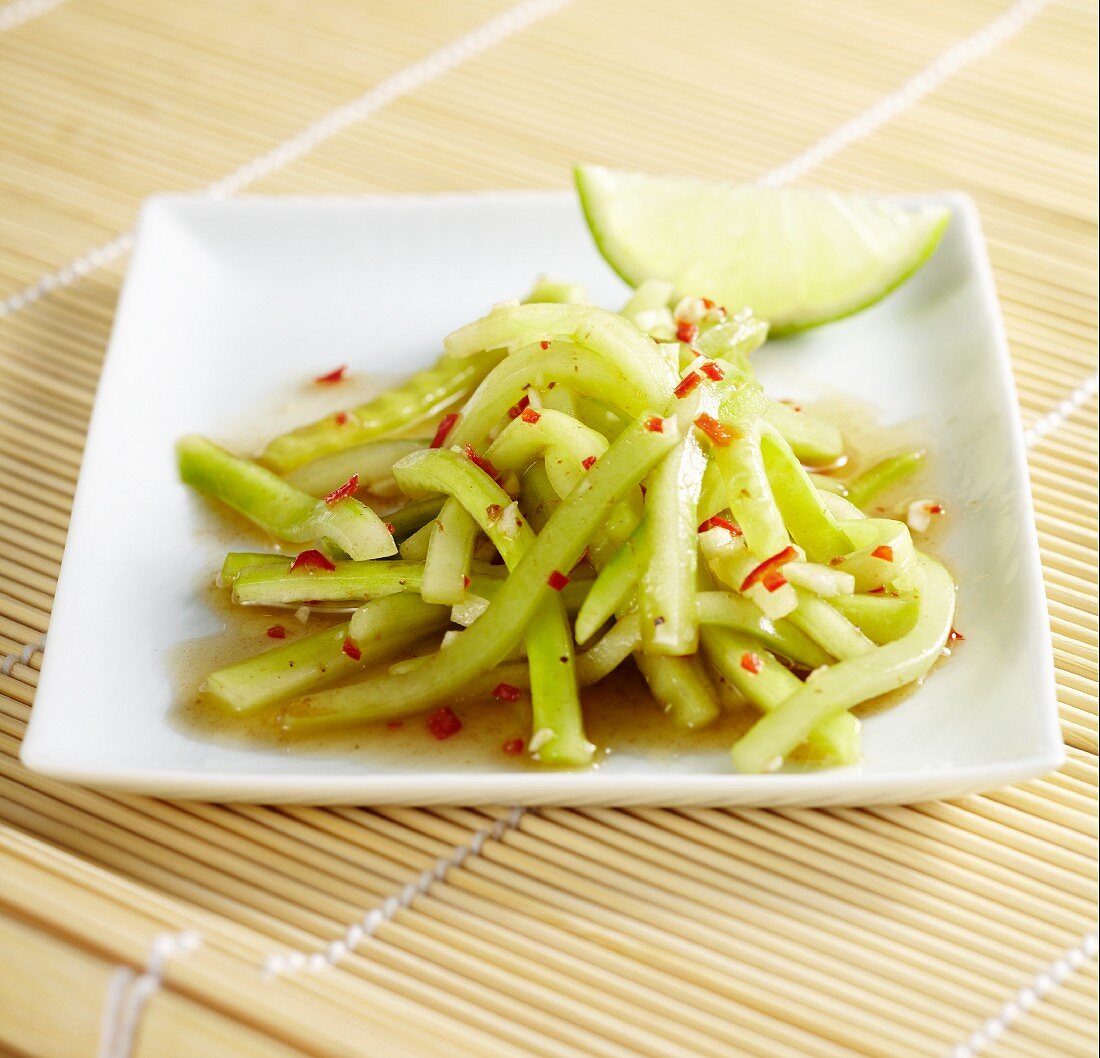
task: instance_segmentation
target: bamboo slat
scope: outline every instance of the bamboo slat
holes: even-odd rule
[[[1078,1058],[1096,1051],[1097,559],[1096,8],[1080,0],[818,0],[695,0],[468,0],[452,2],[301,0],[25,0],[0,7],[0,835],[0,1053],[66,1058],[98,1055],[113,983],[135,1011],[131,1058],[215,1053],[253,1058],[472,1055],[494,1058],[727,1058]],[[23,771],[16,754],[33,699],[86,428],[139,202],[157,190],[202,190],[292,139],[311,123],[381,84],[348,124],[242,172],[250,192],[320,194],[562,186],[568,165],[583,160],[749,181],[796,160],[804,184],[899,191],[960,188],[975,197],[984,221],[1011,348],[1033,485],[1068,761],[1052,776],[950,803],[820,811],[279,808],[178,803],[78,789]],[[202,941],[158,960],[184,930]],[[147,994],[131,991],[144,973],[158,979]]]

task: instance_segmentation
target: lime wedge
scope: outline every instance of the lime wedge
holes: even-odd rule
[[[652,277],[673,283],[678,294],[707,297],[734,311],[746,306],[771,323],[773,333],[802,329],[851,314],[881,299],[917,270],[934,251],[949,221],[950,209],[940,205],[906,205],[874,196],[710,182],[691,178],[664,178],[587,166],[575,170],[577,188],[589,228],[604,259],[632,286]]]

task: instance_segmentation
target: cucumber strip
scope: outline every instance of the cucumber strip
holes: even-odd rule
[[[725,628],[705,627],[701,631],[701,639],[707,659],[721,678],[736,688],[744,698],[763,712],[770,712],[803,687],[802,683],[767,651],[760,651],[758,643],[748,636]],[[811,731],[806,741],[797,752],[798,758],[829,766],[841,766],[857,763],[860,758],[859,719],[849,712],[841,712],[828,719]],[[754,663],[747,668],[741,661],[747,655],[754,655]],[[759,671],[752,671],[759,663]]]
[[[361,601],[380,596],[406,592],[419,592],[424,570],[423,564],[395,560],[391,561],[338,561],[334,570],[309,568],[291,571],[287,568],[267,565],[244,569],[237,574],[232,589],[233,602],[240,605],[296,606],[308,602]]]
[[[608,443],[602,435],[563,412],[545,408],[537,412],[537,418],[519,416],[508,423],[485,454],[496,467],[515,471],[521,474],[536,460],[544,458],[548,476],[559,497],[566,496],[585,474],[584,459],[599,458],[607,449]]]
[[[850,550],[851,544],[824,502],[820,494],[799,462],[791,448],[774,427],[765,425],[761,431],[761,450],[764,467],[778,508],[791,538],[805,551],[812,562],[825,562]]]
[[[222,587],[231,586],[241,572],[247,569],[262,567],[280,568],[284,570],[288,570],[293,560],[292,556],[267,553],[230,552],[226,556],[217,578],[217,586]]]
[[[484,349],[527,346],[546,339],[565,338],[588,352],[586,359],[603,361],[640,389],[646,405],[662,408],[676,382],[675,376],[651,339],[619,314],[590,305],[563,305],[529,304],[506,307],[461,328],[445,338],[444,347],[449,356],[463,358]]]
[[[818,490],[843,497],[847,496],[847,489],[843,482],[827,474],[810,471],[809,476],[811,481]]]
[[[434,524],[425,561],[420,593],[424,602],[451,605],[461,602],[466,592],[466,584],[478,531],[478,525],[454,498],[447,500]]]
[[[397,546],[384,523],[371,509],[350,496],[330,505],[294,488],[269,470],[251,461],[240,458],[204,438],[189,435],[177,444],[179,472],[184,483],[223,502],[274,536],[289,542],[304,543],[322,538],[330,541],[354,559],[363,560],[394,555]]]
[[[576,641],[581,644],[587,642],[605,622],[624,607],[635,589],[649,560],[649,546],[646,527],[648,523],[643,521],[628,540],[614,553],[598,574],[577,617],[575,628]]]
[[[505,658],[523,636],[534,615],[544,608],[552,590],[547,582],[553,573],[572,569],[613,505],[640,481],[679,438],[673,422],[666,420],[660,433],[646,428],[647,414],[643,413],[611,446],[578,487],[562,503],[507,580],[487,612],[469,629],[460,633],[454,645],[434,655],[413,673],[375,678],[298,699],[286,706],[283,721],[288,729],[309,729],[412,714],[446,698]]]
[[[459,361],[445,355],[431,367],[417,372],[406,381],[370,400],[345,412],[342,416],[330,415],[277,437],[268,444],[261,457],[263,464],[280,473],[285,473],[321,457],[408,427],[429,417],[474,389],[503,357],[501,351],[486,351]]]
[[[637,666],[646,680],[655,699],[677,725],[689,728],[705,727],[717,719],[720,709],[716,690],[698,657],[679,657],[652,655],[639,652],[634,655]]]
[[[765,414],[766,419],[788,443],[799,460],[804,463],[814,465],[825,465],[834,463],[844,455],[843,439],[838,429],[828,422],[779,402],[770,402]]]
[[[763,344],[768,334],[769,324],[756,318],[749,312],[742,310],[729,320],[703,329],[695,344],[707,357],[724,359],[746,374],[751,374],[752,370],[748,356]]]
[[[394,527],[393,537],[400,544],[412,537],[419,529],[431,524],[438,515],[445,501],[443,496],[433,496],[410,501],[398,509],[383,515],[384,519]],[[420,561],[425,556],[419,555]]]
[[[923,555],[918,555],[913,576],[919,601],[919,614],[912,630],[894,642],[876,648],[872,653],[822,669],[782,704],[759,720],[732,748],[732,760],[739,773],[754,773],[773,770],[823,721],[862,702],[895,689],[924,676],[939,657],[949,635],[955,609],[955,592],[951,577],[942,566]]]
[[[697,513],[697,520],[700,525],[713,516],[727,509],[728,501],[726,486],[722,474],[716,461],[712,457],[707,463],[704,473]]]
[[[716,626],[734,630],[751,637],[758,643],[803,667],[813,669],[830,662],[832,657],[787,618],[773,622],[764,616],[756,605],[746,597],[734,593],[713,591],[699,591],[696,597],[697,616],[700,624],[709,627]]]
[[[641,646],[641,628],[639,615],[634,612],[623,616],[593,645],[586,651],[577,656],[576,667],[578,680],[583,687],[597,682],[612,672]]]
[[[573,283],[553,281],[545,277],[540,277],[524,300],[524,304],[541,303],[568,304],[587,304],[589,300],[583,286]]]
[[[435,521],[434,517],[409,536],[400,544],[399,551],[402,560],[421,562],[426,560],[427,554]]]
[[[859,594],[848,596],[840,596],[829,600],[829,604],[841,613],[873,642],[879,645],[896,640],[910,631],[916,620],[919,608],[915,596],[909,594],[900,596]]]
[[[574,419],[578,419],[578,400],[569,387],[565,385],[549,385],[538,393],[538,399],[540,403],[539,411],[545,409],[559,412],[567,415]]]
[[[393,488],[391,469],[394,462],[413,451],[428,447],[430,439],[412,439],[375,440],[333,453],[297,467],[284,475],[284,479],[296,488],[313,496],[323,497],[345,483],[355,474],[358,478],[360,487],[376,493],[386,491],[383,487],[387,482]]]
[[[864,656],[874,651],[875,645],[863,632],[826,601],[811,592],[798,588],[796,592],[798,599],[798,606],[785,620],[800,630],[836,659],[845,660]]]
[[[917,555],[906,523],[887,519],[868,519],[845,521],[839,523],[856,548],[834,564],[837,569],[851,574],[855,579],[855,590],[860,593],[873,591],[906,578],[913,567]]]
[[[847,483],[847,499],[858,508],[866,508],[871,501],[884,490],[912,475],[923,465],[927,454],[922,450],[915,450],[888,458],[874,465]]]
[[[542,462],[536,462],[531,465],[522,476],[520,500],[521,508],[535,531],[541,532],[549,518],[557,508],[560,501]]]

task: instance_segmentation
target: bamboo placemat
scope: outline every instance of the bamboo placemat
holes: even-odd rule
[[[1095,1054],[1097,706],[1096,407],[1096,11],[1086,0],[817,0],[705,0],[346,1],[334,0],[23,0],[0,8],[0,547],[0,1054],[71,1058],[210,1054],[284,1058],[368,1056],[891,1058],[1068,1058]],[[823,186],[907,190],[964,188],[981,206],[1014,356],[1049,598],[1067,764],[1044,779],[945,804],[830,811],[397,810],[225,807],[92,793],[25,773],[16,754],[32,701],[86,424],[139,201],[161,189],[315,193],[560,186],[575,159],[746,180],[774,171]]]

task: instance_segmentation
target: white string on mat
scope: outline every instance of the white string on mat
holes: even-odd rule
[[[0,9],[0,32],[11,30],[33,19],[46,14],[66,1],[64,0],[15,0]]]
[[[1045,437],[1059,428],[1090,399],[1097,394],[1100,381],[1100,372],[1096,372],[1081,382],[1071,393],[1024,432],[1025,446],[1029,449],[1035,446]]]
[[[45,650],[47,635],[43,636],[39,641],[25,645],[19,654],[12,654],[0,659],[0,674],[9,676],[16,664],[29,666],[35,654]]]
[[[1095,961],[1098,956],[1098,930],[1094,928],[1083,936],[1081,940],[1037,975],[1001,1006],[998,1012],[983,1023],[964,1041],[954,1046],[944,1058],[974,1058],[1003,1035],[1006,1030],[1041,999],[1089,961]]]
[[[574,0],[522,0],[514,6],[419,60],[399,70],[356,99],[327,113],[278,146],[246,163],[221,179],[202,189],[215,198],[230,195],[283,168],[311,151],[336,134],[366,119],[398,99],[431,82],[531,25],[570,5]],[[20,311],[54,290],[71,285],[78,279],[115,261],[132,248],[136,231],[129,229],[113,239],[90,250],[56,272],[44,276],[32,285],[0,302],[0,318]]]
[[[332,941],[323,951],[308,953],[296,950],[271,954],[262,961],[263,978],[267,980],[305,970],[320,972],[335,965],[352,952],[366,939],[374,936],[380,926],[394,918],[399,910],[408,908],[418,896],[426,895],[434,883],[445,880],[450,870],[461,867],[469,857],[480,855],[487,841],[500,839],[508,832],[517,828],[528,810],[517,804],[489,827],[475,831],[468,843],[457,847],[438,859],[433,866],[425,870],[413,881],[366,912],[360,920],[348,927],[343,937]]]
[[[128,967],[119,967],[112,976],[108,985],[97,1058],[130,1058],[143,1012],[148,1001],[160,988],[166,964],[171,957],[189,953],[201,945],[201,936],[195,931],[189,930],[177,933],[161,933],[154,937],[143,973],[137,975]]]

